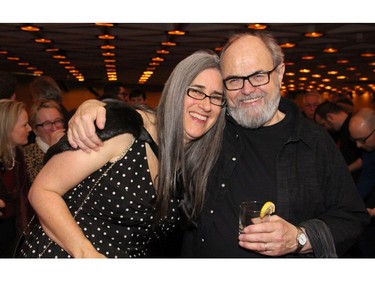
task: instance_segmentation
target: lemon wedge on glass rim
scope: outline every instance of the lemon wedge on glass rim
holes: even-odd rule
[[[270,201],[267,201],[262,207],[260,213],[260,218],[264,218],[266,215],[270,215],[274,213],[276,208],[274,203]]]

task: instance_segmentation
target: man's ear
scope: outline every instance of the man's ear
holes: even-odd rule
[[[328,116],[326,117],[327,121],[328,121],[332,123],[335,119],[335,115],[333,113],[329,113],[325,116]]]

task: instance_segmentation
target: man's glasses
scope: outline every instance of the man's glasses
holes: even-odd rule
[[[272,70],[268,71],[259,71],[247,76],[233,76],[228,78],[224,80],[224,84],[227,90],[239,90],[243,88],[246,80],[254,87],[257,87],[265,85],[269,83],[270,79],[270,75],[278,66],[277,64]]]
[[[355,142],[358,142],[362,144],[365,144],[368,139],[372,136],[375,131],[375,128],[367,137],[354,139],[355,138],[350,137],[351,140]]]
[[[210,103],[214,105],[221,106],[221,107],[225,106],[226,102],[226,100],[223,95],[219,95],[215,94],[211,96],[205,94],[205,93],[198,89],[193,87],[189,87],[186,92],[187,95],[192,98],[198,100],[204,100],[205,98],[209,98]]]
[[[46,121],[42,123],[34,125],[37,127],[42,127],[47,130],[53,129],[52,128],[54,124],[56,128],[63,128],[64,126],[64,119],[62,119],[58,118],[60,119],[56,119],[52,122],[50,121]]]

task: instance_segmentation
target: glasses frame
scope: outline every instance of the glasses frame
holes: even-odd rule
[[[272,72],[274,72],[279,65],[276,65],[272,70],[268,71],[258,71],[254,73],[247,76],[234,76],[227,78],[223,80],[225,88],[229,91],[233,91],[242,89],[243,88],[245,84],[245,80],[247,80],[253,87],[257,87],[265,85],[269,83],[270,81],[270,76]],[[267,74],[268,80],[266,83],[255,85],[250,81],[250,78],[256,75],[260,75],[258,74]],[[234,89],[229,89],[227,86],[226,82],[229,80],[234,79],[242,79],[242,87]]]
[[[374,134],[375,130],[374,128],[373,130],[367,137],[361,138],[356,138],[358,139],[352,138],[350,135],[350,139],[355,142],[358,142],[362,144],[365,144],[368,139]]]
[[[222,102],[221,104],[217,104],[212,102],[212,98],[215,96],[210,96],[206,94],[199,89],[194,87],[188,87],[186,91],[187,96],[188,96],[196,100],[205,100],[203,99],[208,98],[211,104],[218,106],[223,107],[226,105],[227,101],[223,93],[222,98]],[[189,92],[190,90],[194,90],[200,92],[202,94],[202,98],[198,98],[190,95]]]
[[[36,124],[35,127],[43,127],[45,129],[50,129],[54,126],[57,127],[55,123],[62,122],[63,126],[61,127],[64,127],[65,120],[62,118],[58,118],[56,119],[52,122],[50,121],[46,121],[42,123]],[[51,126],[51,128],[46,128],[46,126]]]

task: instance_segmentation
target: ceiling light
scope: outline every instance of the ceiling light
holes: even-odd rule
[[[306,60],[313,60],[315,57],[311,55],[305,55],[307,56],[302,56],[301,59]]]
[[[337,60],[337,63],[341,64],[345,64],[349,62],[349,60],[345,59],[340,59],[342,60]]]
[[[160,43],[164,46],[174,46],[178,45],[174,42],[165,42],[167,41]]]
[[[18,57],[7,57],[7,59],[13,61],[17,61],[21,59]]]
[[[305,34],[306,37],[310,37],[315,38],[323,36],[323,33],[312,31],[314,32],[309,32]]]
[[[53,58],[58,59],[64,59],[67,57],[63,55],[54,55]]]
[[[106,52],[101,54],[104,56],[115,56],[115,54],[111,52]]]
[[[103,45],[102,44],[101,49],[107,50],[111,50],[115,49],[115,46],[113,45]]]
[[[172,30],[167,32],[169,33],[167,34],[171,35],[175,35],[180,36],[185,35],[185,31],[176,30]]]
[[[48,39],[42,38],[38,38],[34,40],[35,42],[39,43],[43,43],[43,44],[47,43],[51,43],[52,41]]]
[[[337,71],[334,70],[326,72],[330,75],[335,75],[339,72]]]
[[[24,31],[35,32],[40,30],[41,29],[35,26],[31,26],[31,25],[29,26],[23,26],[19,28]]]
[[[283,48],[291,48],[295,47],[296,44],[295,43],[288,42],[280,44],[280,47]]]
[[[56,52],[60,50],[57,48],[48,48],[44,50],[47,52]]]
[[[95,25],[99,26],[112,27],[115,25],[112,23],[95,23]]]
[[[331,47],[327,47],[329,48],[324,49],[323,52],[328,53],[334,53],[338,51],[339,50]]]
[[[103,35],[98,35],[99,40],[100,39],[107,40],[111,40],[115,39],[115,36],[113,35],[105,34],[101,34]]]
[[[371,57],[375,56],[375,54],[371,52],[365,52],[367,53],[362,53],[361,56],[364,57]]]
[[[249,29],[259,30],[263,30],[267,28],[267,25],[263,24],[259,24],[258,23],[254,24],[250,24],[246,27]]]
[[[159,57],[155,57],[151,59],[153,60],[152,61],[160,62],[164,61],[164,58]]]
[[[159,54],[169,54],[170,52],[171,51],[167,50],[161,49],[163,50],[157,50],[156,53]]]

